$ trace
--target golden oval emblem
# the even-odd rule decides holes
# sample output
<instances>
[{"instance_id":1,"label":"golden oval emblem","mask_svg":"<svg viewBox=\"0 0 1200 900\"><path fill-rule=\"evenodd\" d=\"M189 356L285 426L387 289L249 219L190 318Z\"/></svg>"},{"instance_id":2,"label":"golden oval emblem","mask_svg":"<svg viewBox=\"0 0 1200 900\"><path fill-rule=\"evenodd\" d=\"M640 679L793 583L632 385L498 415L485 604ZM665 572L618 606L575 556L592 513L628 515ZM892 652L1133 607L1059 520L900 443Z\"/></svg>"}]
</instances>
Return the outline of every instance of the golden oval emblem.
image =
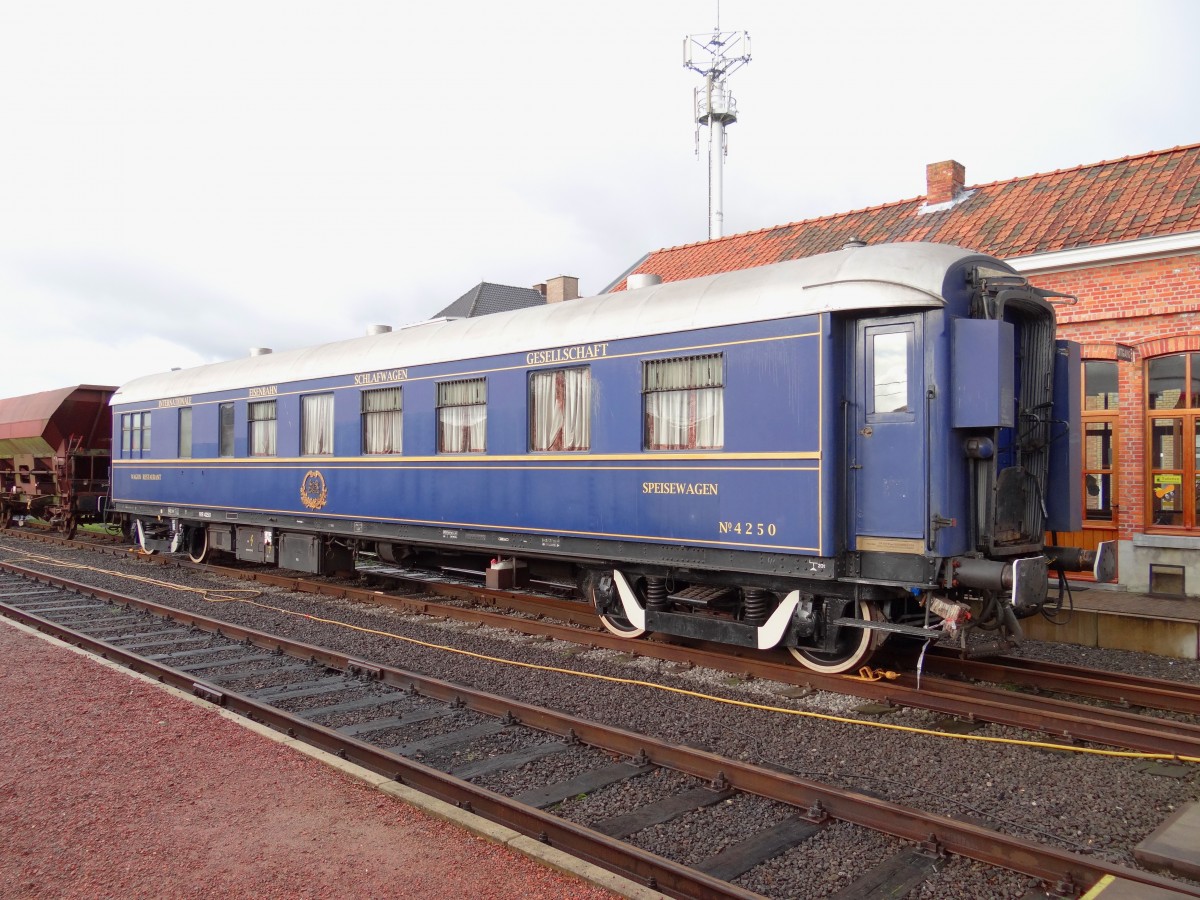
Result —
<instances>
[{"instance_id":1,"label":"golden oval emblem","mask_svg":"<svg viewBox=\"0 0 1200 900\"><path fill-rule=\"evenodd\" d=\"M301 501L305 507L311 510L320 510L326 503L328 493L326 483L321 472L317 470L310 470L305 475L302 481L300 492Z\"/></svg>"}]
</instances>

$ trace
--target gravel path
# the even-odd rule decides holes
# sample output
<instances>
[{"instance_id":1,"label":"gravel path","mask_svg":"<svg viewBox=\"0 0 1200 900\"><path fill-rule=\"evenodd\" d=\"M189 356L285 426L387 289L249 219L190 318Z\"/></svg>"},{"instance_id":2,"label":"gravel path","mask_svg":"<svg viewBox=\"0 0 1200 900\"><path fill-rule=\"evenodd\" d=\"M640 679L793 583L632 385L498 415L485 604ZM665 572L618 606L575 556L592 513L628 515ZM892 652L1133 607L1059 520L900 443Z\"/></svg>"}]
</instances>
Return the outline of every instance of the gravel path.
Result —
<instances>
[{"instance_id":1,"label":"gravel path","mask_svg":"<svg viewBox=\"0 0 1200 900\"><path fill-rule=\"evenodd\" d=\"M193 593L154 588L146 592L157 601L403 668L699 747L956 817L1133 867L1132 847L1182 804L1200 798L1200 770L1181 778L1155 776L1137 761L904 733L728 705L625 683L611 683L495 662L343 627L349 625L517 662L650 682L783 709L834 714L872 722L880 720L854 712L862 700L823 692L798 700L781 697L782 685L761 681L738 683L727 674L703 669L681 670L669 663L527 637L503 630L467 627L361 604L261 587L255 605L233 602L214 604ZM900 848L894 841L864 839L858 830L836 827L744 877L742 885L770 894L788 868L823 873L808 896L821 896ZM1090 650L1066 645L1032 644L1025 655L1200 683L1200 663L1123 652ZM1016 875L1006 879L957 859L946 864L932 882L938 889L921 897L1022 897L1029 883ZM719 806L701 811L693 825L707 849L769 823L782 809L748 808L742 813ZM77 552L34 550L114 571L131 572L195 588L250 587L190 570L175 570ZM886 724L930 727L940 717L930 712L902 709L885 716ZM92 572L88 579L116 591L141 594L146 590L121 578ZM569 814L585 822L604 817L604 793ZM1041 736L989 725L973 734L1040 741ZM665 831L662 846L678 859L684 836ZM26 547L0 539L0 558L11 558ZM313 615L342 624L319 622L299 616Z\"/></svg>"}]
</instances>

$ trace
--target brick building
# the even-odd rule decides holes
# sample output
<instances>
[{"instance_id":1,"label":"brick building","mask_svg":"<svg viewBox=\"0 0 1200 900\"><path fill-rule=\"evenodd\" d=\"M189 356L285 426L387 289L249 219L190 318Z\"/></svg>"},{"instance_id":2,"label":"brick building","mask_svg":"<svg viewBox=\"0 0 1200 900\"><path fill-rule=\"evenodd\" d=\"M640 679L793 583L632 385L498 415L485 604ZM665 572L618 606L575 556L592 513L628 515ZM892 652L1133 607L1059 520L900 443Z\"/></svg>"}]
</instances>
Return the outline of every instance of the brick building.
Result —
<instances>
[{"instance_id":1,"label":"brick building","mask_svg":"<svg viewBox=\"0 0 1200 900\"><path fill-rule=\"evenodd\" d=\"M1120 582L1131 590L1200 596L1200 148L1199 144L987 184L967 186L964 165L952 160L928 165L926 196L649 253L625 274L656 274L666 282L834 251L848 242L929 241L962 245L1003 258L1037 285L1077 296L1077 304L1059 307L1059 335L1082 344L1084 432L1083 532L1058 536L1061 543L1092 547L1100 540L1118 539Z\"/></svg>"}]
</instances>

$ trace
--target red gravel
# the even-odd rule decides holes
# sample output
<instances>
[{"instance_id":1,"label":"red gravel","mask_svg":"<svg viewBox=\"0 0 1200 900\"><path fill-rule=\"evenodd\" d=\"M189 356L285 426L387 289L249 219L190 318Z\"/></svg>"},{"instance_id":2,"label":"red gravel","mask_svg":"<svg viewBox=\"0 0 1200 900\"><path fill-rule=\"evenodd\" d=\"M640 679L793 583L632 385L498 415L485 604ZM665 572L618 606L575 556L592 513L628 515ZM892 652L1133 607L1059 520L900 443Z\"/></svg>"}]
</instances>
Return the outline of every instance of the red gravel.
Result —
<instances>
[{"instance_id":1,"label":"red gravel","mask_svg":"<svg viewBox=\"0 0 1200 900\"><path fill-rule=\"evenodd\" d=\"M609 898L614 895L559 874L506 849L474 837L204 709L0 623L0 898L425 897Z\"/></svg>"}]
</instances>

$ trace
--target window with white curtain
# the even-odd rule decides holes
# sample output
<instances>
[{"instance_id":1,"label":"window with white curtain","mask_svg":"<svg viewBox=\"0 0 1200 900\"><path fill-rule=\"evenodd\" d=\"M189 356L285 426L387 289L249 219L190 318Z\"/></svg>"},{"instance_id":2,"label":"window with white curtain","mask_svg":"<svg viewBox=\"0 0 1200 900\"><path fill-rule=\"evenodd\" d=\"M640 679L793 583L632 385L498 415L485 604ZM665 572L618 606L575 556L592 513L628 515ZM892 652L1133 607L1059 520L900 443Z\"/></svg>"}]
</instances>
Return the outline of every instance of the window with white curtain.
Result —
<instances>
[{"instance_id":1,"label":"window with white curtain","mask_svg":"<svg viewBox=\"0 0 1200 900\"><path fill-rule=\"evenodd\" d=\"M530 450L535 451L583 451L590 449L590 370L587 366L530 373Z\"/></svg>"},{"instance_id":2,"label":"window with white curtain","mask_svg":"<svg viewBox=\"0 0 1200 900\"><path fill-rule=\"evenodd\" d=\"M438 384L438 451L448 453L483 452L486 448L486 379L479 378Z\"/></svg>"},{"instance_id":3,"label":"window with white curtain","mask_svg":"<svg viewBox=\"0 0 1200 900\"><path fill-rule=\"evenodd\" d=\"M274 456L276 452L276 433L277 429L276 410L276 400L248 403L249 425L249 444L251 456Z\"/></svg>"},{"instance_id":4,"label":"window with white curtain","mask_svg":"<svg viewBox=\"0 0 1200 900\"><path fill-rule=\"evenodd\" d=\"M402 450L402 389L397 387L363 391L361 395L361 408L363 441L362 445L364 454L400 454Z\"/></svg>"},{"instance_id":5,"label":"window with white curtain","mask_svg":"<svg viewBox=\"0 0 1200 900\"><path fill-rule=\"evenodd\" d=\"M644 427L644 447L649 450L715 449L723 447L723 353L643 362Z\"/></svg>"},{"instance_id":6,"label":"window with white curtain","mask_svg":"<svg viewBox=\"0 0 1200 900\"><path fill-rule=\"evenodd\" d=\"M192 458L192 407L184 407L179 410L179 458Z\"/></svg>"},{"instance_id":7,"label":"window with white curtain","mask_svg":"<svg viewBox=\"0 0 1200 900\"><path fill-rule=\"evenodd\" d=\"M334 396L331 392L322 394L308 395L301 397L301 455L332 455L334 435Z\"/></svg>"}]
</instances>

